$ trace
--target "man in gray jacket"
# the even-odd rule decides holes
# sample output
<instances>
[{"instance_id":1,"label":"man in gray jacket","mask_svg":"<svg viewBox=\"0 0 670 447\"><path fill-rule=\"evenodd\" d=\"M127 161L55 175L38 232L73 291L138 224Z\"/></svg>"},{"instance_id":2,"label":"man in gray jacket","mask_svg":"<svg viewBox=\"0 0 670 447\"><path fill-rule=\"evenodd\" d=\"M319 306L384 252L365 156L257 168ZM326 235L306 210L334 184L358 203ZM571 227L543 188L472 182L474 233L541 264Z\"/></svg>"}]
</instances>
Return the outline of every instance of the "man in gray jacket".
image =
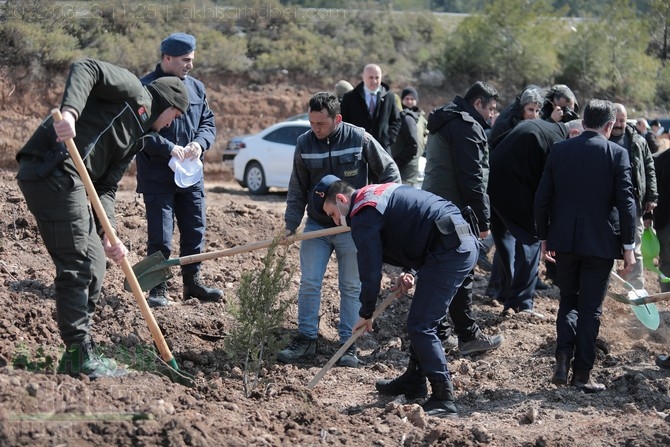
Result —
<instances>
[{"instance_id":1,"label":"man in gray jacket","mask_svg":"<svg viewBox=\"0 0 670 447\"><path fill-rule=\"evenodd\" d=\"M371 135L361 128L342 121L339 101L336 95L324 92L314 94L309 103L309 117L311 130L300 136L297 141L291 177L288 190L285 217L287 234L293 234L299 226L307 208L307 218L303 232L309 232L334 227L334 222L320 209L313 209L308 203L309 194L325 175L333 174L358 188L370 183L401 183L401 178L398 169L392 158ZM298 335L288 347L278 353L277 358L280 362L290 363L315 356L318 331L322 281L331 253L335 251L338 263L340 298L340 320L338 328L341 345L350 338L360 307L360 283L357 259L357 249L349 232L301 241L300 258L302 274L298 296ZM358 363L355 344L337 361L340 366L356 367Z\"/></svg>"}]
</instances>

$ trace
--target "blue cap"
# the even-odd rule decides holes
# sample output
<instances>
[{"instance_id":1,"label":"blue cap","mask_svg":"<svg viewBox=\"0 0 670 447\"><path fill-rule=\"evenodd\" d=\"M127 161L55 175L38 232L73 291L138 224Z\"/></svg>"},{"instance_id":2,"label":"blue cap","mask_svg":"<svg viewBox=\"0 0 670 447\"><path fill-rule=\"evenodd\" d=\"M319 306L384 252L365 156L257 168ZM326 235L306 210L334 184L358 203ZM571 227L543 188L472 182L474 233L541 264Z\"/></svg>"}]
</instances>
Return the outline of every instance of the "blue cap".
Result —
<instances>
[{"instance_id":1,"label":"blue cap","mask_svg":"<svg viewBox=\"0 0 670 447\"><path fill-rule=\"evenodd\" d=\"M341 179L334 175L325 175L321 180L313 189L309 196L309 202L312 208L313 212L320 214L325 214L323 211L323 206L325 201L325 197L331 185L335 182Z\"/></svg>"},{"instance_id":2,"label":"blue cap","mask_svg":"<svg viewBox=\"0 0 670 447\"><path fill-rule=\"evenodd\" d=\"M161 53L171 56L179 56L193 52L196 48L196 40L194 36L184 33L173 33L162 41L160 48Z\"/></svg>"}]
</instances>

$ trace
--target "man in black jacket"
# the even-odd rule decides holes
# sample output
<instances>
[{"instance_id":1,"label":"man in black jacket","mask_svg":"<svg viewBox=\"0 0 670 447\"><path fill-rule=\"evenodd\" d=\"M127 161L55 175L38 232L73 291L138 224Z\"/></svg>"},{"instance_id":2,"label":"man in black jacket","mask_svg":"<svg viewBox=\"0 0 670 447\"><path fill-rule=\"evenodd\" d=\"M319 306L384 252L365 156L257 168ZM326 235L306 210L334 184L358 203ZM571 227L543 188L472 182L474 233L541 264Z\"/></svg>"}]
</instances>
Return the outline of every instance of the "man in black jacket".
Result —
<instances>
[{"instance_id":1,"label":"man in black jacket","mask_svg":"<svg viewBox=\"0 0 670 447\"><path fill-rule=\"evenodd\" d=\"M454 101L432 111L428 119L428 128L430 132L426 146L426 169L422 188L449 200L461 209L467 206L471 208L478 221L479 237L483 239L489 234L490 209L486 186L488 179L488 145L485 130L490 127L487 122L492 116L497 106L498 92L492 85L477 80L467 91L464 97L456 96ZM499 347L503 341L503 335L488 336L482 333L473 316L471 308L474 278L474 269L468 275L456 294L449 308L449 314L454 324L454 331L458 337L458 347L462 355L482 353ZM451 332L446 314L441 329L443 336Z\"/></svg>"},{"instance_id":2,"label":"man in black jacket","mask_svg":"<svg viewBox=\"0 0 670 447\"><path fill-rule=\"evenodd\" d=\"M535 193L543 171L545 162L554 143L564 140L568 137L568 126L572 127L571 135L579 135L581 126L580 121L576 120L566 124L535 119L522 121L508 133L491 153L488 189L492 207L491 228L501 271L499 300L504 304L504 315L510 310L527 313L542 318L543 316L533 310L533 298L538 277L538 266L540 255L540 244L536 234L533 210Z\"/></svg>"},{"instance_id":3,"label":"man in black jacket","mask_svg":"<svg viewBox=\"0 0 670 447\"><path fill-rule=\"evenodd\" d=\"M382 72L380 66L373 64L367 64L364 69L362 77L363 81L357 85L354 89L343 96L341 104L341 113L343 121L363 128L375 138L389 153L401 126L399 111L396 105L395 96L388 85L382 82Z\"/></svg>"}]
</instances>

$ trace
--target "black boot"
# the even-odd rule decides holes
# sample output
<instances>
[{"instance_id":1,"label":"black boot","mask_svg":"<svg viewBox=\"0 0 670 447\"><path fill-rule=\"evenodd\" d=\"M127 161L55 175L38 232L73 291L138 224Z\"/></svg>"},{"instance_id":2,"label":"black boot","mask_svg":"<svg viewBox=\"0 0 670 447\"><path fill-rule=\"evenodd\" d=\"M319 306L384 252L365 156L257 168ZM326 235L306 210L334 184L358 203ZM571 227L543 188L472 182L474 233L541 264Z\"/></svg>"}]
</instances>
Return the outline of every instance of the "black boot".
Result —
<instances>
[{"instance_id":1,"label":"black boot","mask_svg":"<svg viewBox=\"0 0 670 447\"><path fill-rule=\"evenodd\" d=\"M61 357L58 367L58 373L68 374L76 377L80 374L86 375L91 379L95 379L101 377L121 377L127 373L126 369L119 368L113 359L103 357L97 354L93 342L87 338L80 342L68 344L65 351Z\"/></svg>"},{"instance_id":2,"label":"black boot","mask_svg":"<svg viewBox=\"0 0 670 447\"><path fill-rule=\"evenodd\" d=\"M375 387L381 394L394 396L404 394L407 399L411 399L424 398L428 395L428 391L426 381L426 377L423 373L417 361L410 358L407 369L402 375L395 379L391 380L380 380L375 383Z\"/></svg>"},{"instance_id":3,"label":"black boot","mask_svg":"<svg viewBox=\"0 0 670 447\"><path fill-rule=\"evenodd\" d=\"M168 294L168 287L166 282L162 282L162 283L158 285L151 289L147 302L150 307L163 307L169 305Z\"/></svg>"},{"instance_id":4,"label":"black boot","mask_svg":"<svg viewBox=\"0 0 670 447\"><path fill-rule=\"evenodd\" d=\"M565 352L560 352L556 354L556 366L554 374L551 380L552 383L558 385L568 385L568 374L570 367L571 359L569 354Z\"/></svg>"},{"instance_id":5,"label":"black boot","mask_svg":"<svg viewBox=\"0 0 670 447\"><path fill-rule=\"evenodd\" d=\"M196 298L202 301L218 302L223 298L223 293L220 289L210 288L204 285L201 280L198 272L193 273L183 273L183 299L187 300L192 297Z\"/></svg>"},{"instance_id":6,"label":"black boot","mask_svg":"<svg viewBox=\"0 0 670 447\"><path fill-rule=\"evenodd\" d=\"M456 408L453 387L451 380L444 382L431 382L432 393L430 397L422 406L427 415L442 418L451 418L459 416Z\"/></svg>"},{"instance_id":7,"label":"black boot","mask_svg":"<svg viewBox=\"0 0 670 447\"><path fill-rule=\"evenodd\" d=\"M605 385L598 383L590 377L590 371L585 371L573 370L573 375L571 385L587 393L595 393L603 391L606 389Z\"/></svg>"}]
</instances>

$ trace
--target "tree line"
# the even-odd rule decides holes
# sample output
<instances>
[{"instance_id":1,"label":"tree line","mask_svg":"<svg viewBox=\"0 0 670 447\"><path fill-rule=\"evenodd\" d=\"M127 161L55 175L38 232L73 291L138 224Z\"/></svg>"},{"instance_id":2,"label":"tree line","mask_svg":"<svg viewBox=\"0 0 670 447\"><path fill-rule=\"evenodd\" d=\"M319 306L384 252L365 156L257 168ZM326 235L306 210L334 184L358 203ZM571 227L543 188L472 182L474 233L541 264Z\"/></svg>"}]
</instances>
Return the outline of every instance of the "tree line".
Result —
<instances>
[{"instance_id":1,"label":"tree line","mask_svg":"<svg viewBox=\"0 0 670 447\"><path fill-rule=\"evenodd\" d=\"M65 71L73 59L91 56L121 65L140 75L150 70L158 59L159 41L172 31L190 32L198 37L197 73L238 75L254 82L263 82L280 72L298 79L319 78L328 83L341 78L356 79L365 63L378 62L394 85L447 86L459 91L477 79L492 82L508 98L530 83L544 86L565 82L582 98L597 97L620 101L639 111L664 109L670 97L670 69L668 63L670 4L667 0L552 1L484 0L469 1L425 0L384 0L380 2L338 2L334 6L324 0L306 0L295 2L272 0L187 1L177 0L130 2L121 0L64 2L49 0L7 0L0 5L0 63L16 83L47 82ZM429 12L450 9L473 13L457 16Z\"/></svg>"}]
</instances>

